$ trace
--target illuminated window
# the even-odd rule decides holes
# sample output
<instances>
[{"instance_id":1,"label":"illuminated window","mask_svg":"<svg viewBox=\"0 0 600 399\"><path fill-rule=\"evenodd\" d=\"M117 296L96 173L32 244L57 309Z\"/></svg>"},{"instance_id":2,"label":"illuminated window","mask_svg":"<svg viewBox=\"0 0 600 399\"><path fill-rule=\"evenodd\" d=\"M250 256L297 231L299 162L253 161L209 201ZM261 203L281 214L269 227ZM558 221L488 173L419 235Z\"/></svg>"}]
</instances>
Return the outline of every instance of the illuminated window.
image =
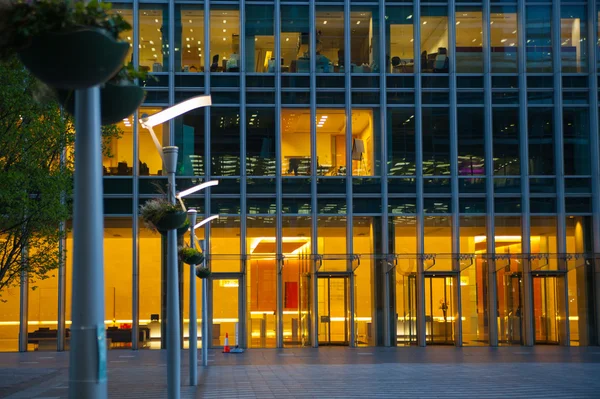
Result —
<instances>
[{"instance_id":1,"label":"illuminated window","mask_svg":"<svg viewBox=\"0 0 600 399\"><path fill-rule=\"evenodd\" d=\"M211 9L210 14L211 21L210 50L210 72L239 72L241 67L240 62L239 42L240 40L240 26L238 6L232 6L221 5Z\"/></svg>"},{"instance_id":2,"label":"illuminated window","mask_svg":"<svg viewBox=\"0 0 600 399\"><path fill-rule=\"evenodd\" d=\"M187 72L204 72L204 67L205 57L203 57L203 48L205 48L204 27L204 15L203 6L184 6L176 5L176 9L179 19L175 29L176 41L175 53L176 71Z\"/></svg>"},{"instance_id":3,"label":"illuminated window","mask_svg":"<svg viewBox=\"0 0 600 399\"><path fill-rule=\"evenodd\" d=\"M139 13L139 67L150 72L168 72L168 56L170 49L168 41L168 13L165 6L155 5L141 5Z\"/></svg>"}]
</instances>

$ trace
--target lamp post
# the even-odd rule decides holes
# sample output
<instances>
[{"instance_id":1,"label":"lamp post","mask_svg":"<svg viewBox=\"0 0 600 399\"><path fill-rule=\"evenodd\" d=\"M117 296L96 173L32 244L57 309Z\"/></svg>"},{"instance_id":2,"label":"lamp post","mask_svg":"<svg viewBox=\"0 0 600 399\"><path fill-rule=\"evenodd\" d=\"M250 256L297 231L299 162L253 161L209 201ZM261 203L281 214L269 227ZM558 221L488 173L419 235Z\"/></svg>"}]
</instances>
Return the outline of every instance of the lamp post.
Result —
<instances>
[{"instance_id":1,"label":"lamp post","mask_svg":"<svg viewBox=\"0 0 600 399\"><path fill-rule=\"evenodd\" d=\"M167 232L167 346L167 375L168 399L178 399L180 395L180 355L181 341L179 324L180 318L178 301L179 297L177 267L177 230L173 229ZM191 191L187 190L176 196L175 191L175 175L177 162L178 148L174 146L161 147L159 142L154 132L153 127L181 115L194 109L211 105L211 96L198 96L175 105L151 116L143 115L139 123L150 132L157 149L163 161L164 169L167 173L168 181L168 201L174 204L176 200L181 200L182 197L198 190Z\"/></svg>"}]
</instances>

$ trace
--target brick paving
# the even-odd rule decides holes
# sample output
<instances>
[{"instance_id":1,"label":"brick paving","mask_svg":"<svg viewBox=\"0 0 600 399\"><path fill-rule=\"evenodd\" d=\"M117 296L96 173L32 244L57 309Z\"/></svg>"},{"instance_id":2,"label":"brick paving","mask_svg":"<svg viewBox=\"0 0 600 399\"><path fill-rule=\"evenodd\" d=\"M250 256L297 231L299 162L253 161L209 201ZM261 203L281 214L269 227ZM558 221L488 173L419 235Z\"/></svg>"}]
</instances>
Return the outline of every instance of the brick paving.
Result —
<instances>
[{"instance_id":1,"label":"brick paving","mask_svg":"<svg viewBox=\"0 0 600 399\"><path fill-rule=\"evenodd\" d=\"M251 350L239 355L224 355L216 351L209 352L209 368L199 367L200 375L198 388L188 386L187 352L182 353L181 398L398 398L402 397L435 398L600 398L600 348L537 347L533 348L514 347L496 348L464 348L442 347L414 348L338 348L267 350ZM22 353L0 353L0 398L66 398L68 394L68 353L44 352ZM109 398L166 398L166 351L145 351L113 350L108 355Z\"/></svg>"}]
</instances>

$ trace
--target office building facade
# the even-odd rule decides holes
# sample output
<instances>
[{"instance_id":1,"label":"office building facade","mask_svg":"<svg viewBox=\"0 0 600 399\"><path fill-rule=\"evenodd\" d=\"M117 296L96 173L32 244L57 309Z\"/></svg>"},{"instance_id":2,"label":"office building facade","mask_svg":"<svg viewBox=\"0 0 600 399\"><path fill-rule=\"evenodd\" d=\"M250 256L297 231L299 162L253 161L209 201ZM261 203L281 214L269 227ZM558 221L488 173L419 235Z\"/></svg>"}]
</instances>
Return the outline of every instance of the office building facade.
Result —
<instances>
[{"instance_id":1,"label":"office building facade","mask_svg":"<svg viewBox=\"0 0 600 399\"><path fill-rule=\"evenodd\" d=\"M113 7L131 23L134 29L122 37L131 43L130 60L157 78L145 82L147 97L139 114L120 123L124 136L110 144L114 157L104 159L106 324L126 334L137 321L143 334L110 344L114 347L160 348L164 330L164 241L138 221L138 205L159 194L156 186L166 185L161 162L148 133L139 127L138 118L197 95L212 94L211 108L193 111L156 129L161 144L179 146L178 186L180 190L210 179L218 179L220 184L186 200L203 217L219 214L220 218L197 232L204 242L212 276L208 283L210 345L221 347L228 332L231 344L254 348L342 345L392 346L444 344L461 346L558 344L563 345L597 345L600 227L598 98L600 2L589 0L401 1L163 1L114 3ZM70 323L70 254L65 269L28 288L27 312L19 312L19 287L2 294L0 334L4 350L17 350L20 320L28 316L28 332ZM184 330L188 322L188 265L181 265L181 301Z\"/></svg>"}]
</instances>

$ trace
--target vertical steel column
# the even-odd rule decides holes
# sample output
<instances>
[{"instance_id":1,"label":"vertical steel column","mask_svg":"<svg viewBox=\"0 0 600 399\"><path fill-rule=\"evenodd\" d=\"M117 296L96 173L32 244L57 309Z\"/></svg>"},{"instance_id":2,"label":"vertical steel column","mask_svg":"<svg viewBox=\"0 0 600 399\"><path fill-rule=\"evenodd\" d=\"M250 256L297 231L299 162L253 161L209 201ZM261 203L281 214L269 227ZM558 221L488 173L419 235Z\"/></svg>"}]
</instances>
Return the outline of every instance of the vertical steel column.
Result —
<instances>
[{"instance_id":1,"label":"vertical steel column","mask_svg":"<svg viewBox=\"0 0 600 399\"><path fill-rule=\"evenodd\" d=\"M450 0L448 4L449 58L449 92L450 102L449 106L450 150L451 186L451 202L452 222L451 226L452 236L452 258L453 270L458 273L460 268L459 266L460 242L459 192L458 169L457 97L456 58L456 23L455 0ZM456 290L458 319L455 325L455 346L462 346L462 313L461 288L459 283ZM456 279L460 282L460 276Z\"/></svg>"},{"instance_id":2,"label":"vertical steel column","mask_svg":"<svg viewBox=\"0 0 600 399\"><path fill-rule=\"evenodd\" d=\"M27 352L28 340L28 319L29 291L28 268L28 263L29 243L28 241L23 244L21 251L21 261L20 284L20 313L19 336L19 352Z\"/></svg>"},{"instance_id":3,"label":"vertical steel column","mask_svg":"<svg viewBox=\"0 0 600 399\"><path fill-rule=\"evenodd\" d=\"M487 289L487 295L488 329L489 345L493 347L498 346L498 337L497 316L498 318L496 276L495 261L493 257L495 253L495 229L494 206L494 181L493 140L492 107L491 48L491 13L490 0L483 0L483 18L482 22L483 34L484 99L485 157L486 191L486 249L487 257L486 261L488 266L487 275L488 280Z\"/></svg>"},{"instance_id":4,"label":"vertical steel column","mask_svg":"<svg viewBox=\"0 0 600 399\"><path fill-rule=\"evenodd\" d=\"M311 292L312 296L312 339L313 347L318 347L318 332L319 328L318 301L318 288L317 267L318 243L317 239L318 235L317 204L317 171L316 162L317 156L316 133L316 41L315 33L316 31L316 14L315 3L311 1L309 4L309 15L310 67L310 127L311 165L310 169L311 173L311 242L313 259L312 266L312 288Z\"/></svg>"},{"instance_id":5,"label":"vertical steel column","mask_svg":"<svg viewBox=\"0 0 600 399\"><path fill-rule=\"evenodd\" d=\"M139 240L139 142L139 129L138 114L136 110L133 116L133 150L132 203L132 338L132 350L139 350L139 292L140 284L139 265L140 261ZM133 6L133 65L137 71L139 67L139 1L134 1Z\"/></svg>"},{"instance_id":6,"label":"vertical steel column","mask_svg":"<svg viewBox=\"0 0 600 399\"><path fill-rule=\"evenodd\" d=\"M246 114L246 73L245 68L246 64L245 43L245 3L241 1L240 8L240 48L239 46L241 68L240 79L240 136L241 140L240 147L241 152L240 161L240 173L242 177L240 180L240 252L241 256L240 263L240 269L243 273L241 277L240 288L242 298L239 302L238 317L238 338L240 342L235 342L235 345L243 348L247 346L246 329L249 320L249 316L246 311L247 293L247 285L246 280L248 279L247 268L247 244L246 240L247 236L247 192L246 179L247 175L246 166L246 125L247 121Z\"/></svg>"},{"instance_id":7,"label":"vertical steel column","mask_svg":"<svg viewBox=\"0 0 600 399\"><path fill-rule=\"evenodd\" d=\"M59 263L58 270L58 309L57 314L58 318L57 333L57 351L65 351L66 329L66 221L62 220L59 224L59 230L60 236L58 244ZM60 165L61 169L65 167L66 157L66 148L63 143L63 148L60 157ZM61 204L65 205L66 199L66 194L63 190L60 195ZM63 112L61 108L61 113Z\"/></svg>"},{"instance_id":8,"label":"vertical steel column","mask_svg":"<svg viewBox=\"0 0 600 399\"><path fill-rule=\"evenodd\" d=\"M206 333L206 342L203 335L203 354L208 351L212 336L212 287L211 280L207 279L203 279L203 312L202 321L203 329ZM210 49L210 0L206 0L204 4L204 37L205 49L204 66L205 88L205 94L210 94L211 90L211 79L210 68L211 64ZM204 134L205 141L204 146L204 157L205 181L209 181L211 173L211 130L210 118L211 112L210 107L205 107ZM211 223L207 223L204 227L205 238L203 251L205 255L205 265L212 269L209 259L210 255L210 245ZM211 187L207 187L204 194L205 218L210 217L211 213L211 205L210 201Z\"/></svg>"},{"instance_id":9,"label":"vertical steel column","mask_svg":"<svg viewBox=\"0 0 600 399\"><path fill-rule=\"evenodd\" d=\"M598 29L598 21L597 17L600 5L590 2L588 5L588 45L589 69L588 73L590 116L590 136L592 187L592 208L593 214L592 219L593 229L592 227L593 251L596 254L600 253L600 166L599 162L600 156L598 130L599 132L598 110L598 77L597 62L598 62L597 47L599 38L597 37ZM596 295L595 301L596 339L597 344L599 340L600 322L600 266L595 258L594 260L595 291Z\"/></svg>"},{"instance_id":10,"label":"vertical steel column","mask_svg":"<svg viewBox=\"0 0 600 399\"><path fill-rule=\"evenodd\" d=\"M167 343L167 369L168 395L169 399L175 399L180 397L181 332L180 327L179 296L178 262L177 255L177 231L174 229L168 231L167 236ZM177 161L178 148L174 146L163 147L164 161L164 169L166 170L168 178L168 192L169 202L175 204L176 200L175 196L176 184L175 177Z\"/></svg>"},{"instance_id":11,"label":"vertical steel column","mask_svg":"<svg viewBox=\"0 0 600 399\"><path fill-rule=\"evenodd\" d=\"M282 242L283 233L282 218L282 181L281 160L282 160L281 151L281 62L275 62L275 74L274 78L275 92L275 129L276 135L275 139L276 169L276 229L277 283L276 336L276 348L283 348L283 286L282 271L284 264ZM280 43L281 43L281 8L280 1L276 0L274 12L274 31L275 59L280 61L281 57Z\"/></svg>"},{"instance_id":12,"label":"vertical steel column","mask_svg":"<svg viewBox=\"0 0 600 399\"><path fill-rule=\"evenodd\" d=\"M426 343L425 302L424 267L423 261L424 245L424 203L423 198L424 192L423 169L423 148L422 115L421 71L420 46L421 37L420 20L420 2L414 2L413 7L414 51L414 74L415 96L415 160L416 178L417 238L417 268L416 291L417 331L417 342L418 346L424 347Z\"/></svg>"},{"instance_id":13,"label":"vertical steel column","mask_svg":"<svg viewBox=\"0 0 600 399\"><path fill-rule=\"evenodd\" d=\"M557 254L566 254L566 216L565 203L564 160L563 125L562 104L562 84L561 35L561 8L559 0L552 2L552 47L553 69L554 97L554 149L556 182L557 220ZM565 273L563 280L563 284L558 287L558 295L559 313L563 313L561 319L559 326L559 344L569 346L568 297L568 293L567 274ZM559 270L566 270L566 260L557 259Z\"/></svg>"},{"instance_id":14,"label":"vertical steel column","mask_svg":"<svg viewBox=\"0 0 600 399\"><path fill-rule=\"evenodd\" d=\"M517 16L518 24L518 45L519 95L519 128L520 164L522 227L522 251L524 255L528 256L530 252L530 215L529 172L528 163L529 159L528 144L527 80L526 79L526 13L525 0L519 0ZM533 309L532 282L530 270L530 263L528 259L523 259L523 277L522 281L523 287L523 328L524 334L523 341L526 346L533 346Z\"/></svg>"},{"instance_id":15,"label":"vertical steel column","mask_svg":"<svg viewBox=\"0 0 600 399\"><path fill-rule=\"evenodd\" d=\"M195 387L198 383L198 358L197 335L197 301L195 265L189 264L189 321L188 325L189 329L188 339L189 345L189 371L190 385ZM193 209L188 210L188 215L190 222L190 247L195 249L196 247L195 227L197 218L197 211Z\"/></svg>"},{"instance_id":16,"label":"vertical steel column","mask_svg":"<svg viewBox=\"0 0 600 399\"><path fill-rule=\"evenodd\" d=\"M388 183L387 174L388 170L387 139L387 88L386 76L387 68L386 52L387 42L386 33L385 2L380 1L378 6L379 16L379 52L380 56L378 61L380 68L380 110L379 114L381 131L379 132L381 141L380 162L381 188L382 213L381 232L381 253L386 259L389 252L389 234L388 223L389 219L388 208ZM395 272L392 273L388 272L389 267L386 260L383 262L384 294L384 310L383 314L384 330L384 347L395 346L396 340L392 341L392 336L395 335L392 331L392 320L395 320L395 314L392 310L395 306Z\"/></svg>"},{"instance_id":17,"label":"vertical steel column","mask_svg":"<svg viewBox=\"0 0 600 399\"><path fill-rule=\"evenodd\" d=\"M208 294L209 278L202 278L202 307L201 311L202 345L202 366L207 368L208 364L208 352L210 344L209 343L209 317ZM200 241L199 243L204 256L202 267L207 267L207 257L208 253L205 239Z\"/></svg>"},{"instance_id":18,"label":"vertical steel column","mask_svg":"<svg viewBox=\"0 0 600 399\"><path fill-rule=\"evenodd\" d=\"M69 397L74 398L107 398L106 346L104 315L103 203L101 126L100 115L100 92L99 85L88 89L75 91L75 122L76 126L74 194L73 239L72 310L71 341L69 382Z\"/></svg>"},{"instance_id":19,"label":"vertical steel column","mask_svg":"<svg viewBox=\"0 0 600 399\"><path fill-rule=\"evenodd\" d=\"M350 0L344 0L344 71L345 93L346 135L346 192L347 212L346 235L347 270L350 274L349 287L349 316L349 337L349 343L350 347L356 346L355 337L355 295L353 265L353 223L352 168L352 119L351 90L351 52L350 25L351 21L350 6Z\"/></svg>"}]
</instances>

